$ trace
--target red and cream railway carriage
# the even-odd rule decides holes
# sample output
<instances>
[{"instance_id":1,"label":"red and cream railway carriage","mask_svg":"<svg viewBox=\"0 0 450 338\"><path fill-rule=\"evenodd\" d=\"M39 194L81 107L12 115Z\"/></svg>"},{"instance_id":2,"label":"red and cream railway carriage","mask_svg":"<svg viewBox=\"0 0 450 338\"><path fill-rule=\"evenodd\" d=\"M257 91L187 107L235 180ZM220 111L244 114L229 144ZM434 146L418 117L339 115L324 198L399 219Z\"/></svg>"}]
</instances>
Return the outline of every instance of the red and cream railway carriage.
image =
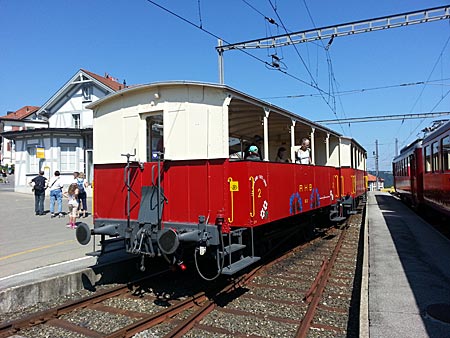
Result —
<instances>
[{"instance_id":1,"label":"red and cream railway carriage","mask_svg":"<svg viewBox=\"0 0 450 338\"><path fill-rule=\"evenodd\" d=\"M394 184L396 192L401 198L416 207L426 206L444 215L450 216L450 121L436 121L424 139L418 139L411 144L402 149L400 155L393 159Z\"/></svg>"},{"instance_id":2,"label":"red and cream railway carriage","mask_svg":"<svg viewBox=\"0 0 450 338\"><path fill-rule=\"evenodd\" d=\"M163 256L174 264L182 261L183 249L186 245L194 246L194 256L211 255L217 262L217 274L232 274L258 260L253 251L258 244L253 235L254 228L300 214L320 210L329 212L332 219L339 219L342 215L342 204L350 205L365 192L365 150L355 141L285 110L223 85L187 82L169 82L143 85L125 89L89 105L94 111L94 230L85 225L77 227L77 239L84 244L89 242L91 234L103 236L102 245L107 246L106 236L116 237L110 241L122 242L128 252L145 257ZM295 154L303 137L310 138L312 165L295 164ZM256 134L263 139L258 145L262 155L262 161L249 161L242 158L245 150L253 141ZM291 163L275 163L277 151L282 146L290 151Z\"/></svg>"}]
</instances>

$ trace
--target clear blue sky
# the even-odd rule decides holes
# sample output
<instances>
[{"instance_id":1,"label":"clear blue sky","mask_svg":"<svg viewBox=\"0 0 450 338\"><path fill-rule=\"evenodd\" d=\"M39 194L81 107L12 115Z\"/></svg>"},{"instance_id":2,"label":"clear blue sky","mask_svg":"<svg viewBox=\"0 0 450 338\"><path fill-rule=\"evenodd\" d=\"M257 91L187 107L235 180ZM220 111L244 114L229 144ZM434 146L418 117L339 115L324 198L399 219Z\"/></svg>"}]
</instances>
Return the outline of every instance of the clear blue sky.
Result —
<instances>
[{"instance_id":1,"label":"clear blue sky","mask_svg":"<svg viewBox=\"0 0 450 338\"><path fill-rule=\"evenodd\" d=\"M192 80L218 83L217 39L144 0L124 1L0 0L0 116L26 105L42 105L81 68L103 75L107 72L121 81L125 79L128 84L138 84L169 80ZM277 71L267 69L264 64L238 51L225 52L225 84L287 109L312 120L382 115L450 111L450 76L450 43L444 48L450 37L450 24L447 20L436 22L345 37L335 38L329 52L335 81L331 82L336 92L357 90L430 80L440 80L424 85L396 87L335 96L328 101L331 106L336 105L335 114L320 96L307 96L300 98L274 98L296 95L318 94L317 90ZM231 43L285 33L284 29L267 24L264 15L279 20L268 0L231 0L223 1L189 0L154 0L159 4ZM271 0L284 26L290 31L296 31L447 5L446 1L396 1L388 0L356 1ZM430 124L430 119L353 124L349 126L329 125L332 129L355 138L368 152L368 170L374 169L375 139L379 140L380 170L390 170L395 150L395 138L399 139L399 148L412 141L420 130ZM278 53L287 68L288 73L309 83L314 79L325 92L330 90L330 75L326 52L321 43L308 43L275 50L257 50L250 53L270 63L269 54ZM306 4L314 23L308 14Z\"/></svg>"}]
</instances>

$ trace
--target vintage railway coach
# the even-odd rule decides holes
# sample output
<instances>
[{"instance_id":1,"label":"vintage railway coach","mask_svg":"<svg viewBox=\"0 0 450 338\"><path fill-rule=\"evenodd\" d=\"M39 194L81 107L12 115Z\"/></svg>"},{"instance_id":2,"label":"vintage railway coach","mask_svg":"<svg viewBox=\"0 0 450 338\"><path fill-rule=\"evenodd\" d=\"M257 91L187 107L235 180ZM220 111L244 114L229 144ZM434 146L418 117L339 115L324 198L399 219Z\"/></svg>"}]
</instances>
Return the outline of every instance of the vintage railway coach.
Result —
<instances>
[{"instance_id":1,"label":"vintage railway coach","mask_svg":"<svg viewBox=\"0 0 450 338\"><path fill-rule=\"evenodd\" d=\"M422 140L419 139L402 149L400 154L393 161L394 186L397 194L405 201L412 206L417 206L423 203L423 171Z\"/></svg>"},{"instance_id":2,"label":"vintage railway coach","mask_svg":"<svg viewBox=\"0 0 450 338\"><path fill-rule=\"evenodd\" d=\"M450 215L450 122L439 121L435 123L428 135L422 139L418 139L403 149L400 154L393 161L394 184L396 192L400 197L408 202L415 207L427 206L443 214Z\"/></svg>"},{"instance_id":3,"label":"vintage railway coach","mask_svg":"<svg viewBox=\"0 0 450 338\"><path fill-rule=\"evenodd\" d=\"M77 228L77 239L83 244L89 242L91 235L102 235L102 251L111 243L121 243L128 252L142 256L142 268L145 257L164 256L170 263L181 264L185 247L193 247L194 259L209 254L217 263L217 274L232 274L258 260L253 251L259 244L253 234L256 227L300 214L319 210L328 212L333 220L340 220L344 215L343 204L353 204L365 191L364 181L366 152L356 141L275 106L223 85L187 82L169 82L137 86L123 90L89 105L94 112L94 230L83 224ZM308 165L296 164L296 151L304 137L310 138L312 163ZM245 160L245 152L250 145L257 146L261 157L260 161ZM277 162L276 157L280 147L287 149L289 162Z\"/></svg>"}]
</instances>

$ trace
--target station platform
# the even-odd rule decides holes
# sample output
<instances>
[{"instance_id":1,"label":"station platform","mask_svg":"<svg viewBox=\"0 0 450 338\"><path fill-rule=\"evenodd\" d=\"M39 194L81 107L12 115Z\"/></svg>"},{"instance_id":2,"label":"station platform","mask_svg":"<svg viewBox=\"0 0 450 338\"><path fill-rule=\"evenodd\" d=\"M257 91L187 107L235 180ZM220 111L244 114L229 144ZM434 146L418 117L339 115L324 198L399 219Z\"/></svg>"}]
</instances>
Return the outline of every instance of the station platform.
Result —
<instances>
[{"instance_id":1,"label":"station platform","mask_svg":"<svg viewBox=\"0 0 450 338\"><path fill-rule=\"evenodd\" d=\"M360 336L381 338L404 337L429 337L450 338L450 324L445 322L445 317L449 318L449 313L438 314L440 310L446 311L446 305L450 304L450 241L438 232L395 197L388 193L376 192L369 192L367 201L366 234L366 265L363 269L363 289L362 299L367 299L367 304L361 306L362 311L366 307L367 322L362 318Z\"/></svg>"}]
</instances>

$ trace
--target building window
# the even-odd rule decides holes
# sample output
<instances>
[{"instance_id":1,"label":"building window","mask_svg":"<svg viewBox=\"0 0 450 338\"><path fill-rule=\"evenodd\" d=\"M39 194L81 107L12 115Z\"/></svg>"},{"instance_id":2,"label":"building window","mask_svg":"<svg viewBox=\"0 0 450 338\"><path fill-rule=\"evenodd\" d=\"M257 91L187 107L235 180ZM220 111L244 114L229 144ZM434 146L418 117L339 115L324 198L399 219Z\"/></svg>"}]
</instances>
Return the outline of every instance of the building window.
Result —
<instances>
[{"instance_id":1,"label":"building window","mask_svg":"<svg viewBox=\"0 0 450 338\"><path fill-rule=\"evenodd\" d=\"M73 128L78 129L80 129L81 125L80 127L80 114L72 114L73 120Z\"/></svg>"},{"instance_id":2,"label":"building window","mask_svg":"<svg viewBox=\"0 0 450 338\"><path fill-rule=\"evenodd\" d=\"M83 98L83 102L90 102L93 100L91 99L92 93L92 86L88 85L90 86L83 86L82 91Z\"/></svg>"},{"instance_id":3,"label":"building window","mask_svg":"<svg viewBox=\"0 0 450 338\"><path fill-rule=\"evenodd\" d=\"M426 146L424 149L424 154L425 168L425 172L431 172L431 167L432 169L431 162L431 151L430 146Z\"/></svg>"},{"instance_id":4,"label":"building window","mask_svg":"<svg viewBox=\"0 0 450 338\"><path fill-rule=\"evenodd\" d=\"M438 142L434 142L433 144L432 142L432 168L433 172L437 172L440 171L439 160L439 144Z\"/></svg>"},{"instance_id":5,"label":"building window","mask_svg":"<svg viewBox=\"0 0 450 338\"><path fill-rule=\"evenodd\" d=\"M442 152L442 169L445 170L450 170L450 136L446 136L446 137L442 139L442 148L441 146Z\"/></svg>"},{"instance_id":6,"label":"building window","mask_svg":"<svg viewBox=\"0 0 450 338\"><path fill-rule=\"evenodd\" d=\"M28 172L31 173L38 173L39 171L39 160L36 155L36 148L34 145L33 147L29 147L27 148L28 156Z\"/></svg>"},{"instance_id":7,"label":"building window","mask_svg":"<svg viewBox=\"0 0 450 338\"><path fill-rule=\"evenodd\" d=\"M62 145L60 148L60 170L63 172L68 172L73 171L77 169L76 164L76 146Z\"/></svg>"}]
</instances>

